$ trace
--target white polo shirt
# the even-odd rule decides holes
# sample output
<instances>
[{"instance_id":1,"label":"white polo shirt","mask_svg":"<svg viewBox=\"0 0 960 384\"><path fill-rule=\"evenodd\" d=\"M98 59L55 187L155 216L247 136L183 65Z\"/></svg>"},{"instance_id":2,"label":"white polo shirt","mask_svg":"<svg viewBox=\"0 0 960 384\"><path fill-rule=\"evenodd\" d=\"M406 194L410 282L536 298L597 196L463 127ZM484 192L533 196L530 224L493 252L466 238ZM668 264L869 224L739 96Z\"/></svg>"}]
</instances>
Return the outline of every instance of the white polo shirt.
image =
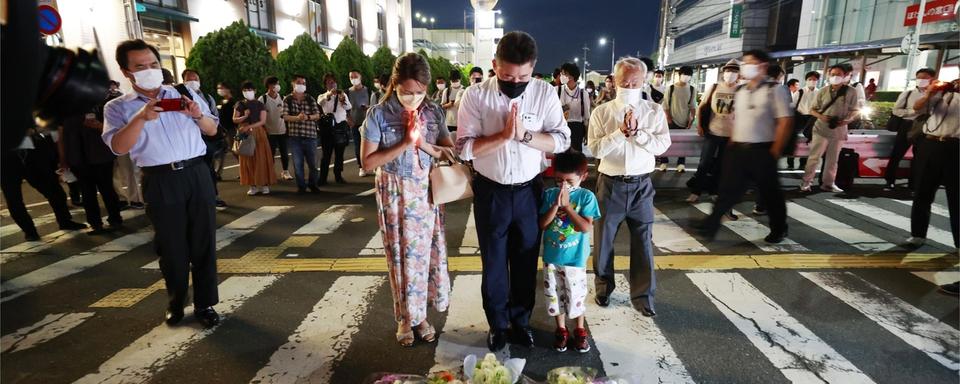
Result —
<instances>
[{"instance_id":1,"label":"white polo shirt","mask_svg":"<svg viewBox=\"0 0 960 384\"><path fill-rule=\"evenodd\" d=\"M481 156L475 156L473 152L474 141L478 138L499 134L503 129L512 104L519 104L518 122L528 131L546 133L552 136L555 142L553 152L557 153L565 151L570 146L570 131L564 119L562 109L554 87L542 80L532 79L521 96L511 100L500 92L497 80L494 76L470 87L463 93L458 113L457 148L463 160L473 160L474 169L483 176L500 184L515 184L530 181L543 170L542 165L543 153L539 150L515 140L510 141L495 150Z\"/></svg>"},{"instance_id":2,"label":"white polo shirt","mask_svg":"<svg viewBox=\"0 0 960 384\"><path fill-rule=\"evenodd\" d=\"M778 84L770 84L768 79L752 90L750 83L744 85L735 93L734 127L731 137L731 141L741 143L758 143L773 142L776 135L776 119L793 116L793 110L790 106L792 99L789 91L785 86Z\"/></svg>"}]
</instances>

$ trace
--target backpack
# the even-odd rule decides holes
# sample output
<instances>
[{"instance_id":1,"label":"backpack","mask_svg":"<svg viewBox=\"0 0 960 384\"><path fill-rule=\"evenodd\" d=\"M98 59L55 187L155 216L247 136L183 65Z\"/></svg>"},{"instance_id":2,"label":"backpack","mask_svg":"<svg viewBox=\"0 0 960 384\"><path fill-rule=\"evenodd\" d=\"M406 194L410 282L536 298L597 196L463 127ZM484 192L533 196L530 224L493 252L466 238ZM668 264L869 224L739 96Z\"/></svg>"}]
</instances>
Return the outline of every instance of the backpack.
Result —
<instances>
[{"instance_id":1,"label":"backpack","mask_svg":"<svg viewBox=\"0 0 960 384\"><path fill-rule=\"evenodd\" d=\"M577 92L574 97L578 94L580 95L581 105L581 119L585 120L585 101L584 99L586 98L584 94L580 88L577 88ZM562 86L558 86L557 89L558 98L562 99L561 93L562 91ZM583 120L583 124L587 124L587 121L584 121Z\"/></svg>"},{"instance_id":2,"label":"backpack","mask_svg":"<svg viewBox=\"0 0 960 384\"><path fill-rule=\"evenodd\" d=\"M693 99L695 94L695 90L693 85L689 85L690 91L690 99L689 99L687 104L693 103ZM670 94L670 98L669 102L671 103L673 102L674 94L674 84L671 84L669 90Z\"/></svg>"}]
</instances>

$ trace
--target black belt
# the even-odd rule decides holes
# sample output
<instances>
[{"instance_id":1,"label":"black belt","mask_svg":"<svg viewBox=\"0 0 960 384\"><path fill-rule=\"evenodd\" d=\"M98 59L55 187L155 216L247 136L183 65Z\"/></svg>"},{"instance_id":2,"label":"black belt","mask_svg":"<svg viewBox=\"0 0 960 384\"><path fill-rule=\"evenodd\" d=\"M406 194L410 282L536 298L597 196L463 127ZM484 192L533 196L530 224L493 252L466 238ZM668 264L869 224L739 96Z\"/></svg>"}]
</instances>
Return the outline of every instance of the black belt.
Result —
<instances>
[{"instance_id":1,"label":"black belt","mask_svg":"<svg viewBox=\"0 0 960 384\"><path fill-rule=\"evenodd\" d=\"M483 176L477 173L477 179L500 189L508 189L510 190L524 188L532 184L536 178L529 180L525 182L512 184L502 184L490 179Z\"/></svg>"},{"instance_id":2,"label":"black belt","mask_svg":"<svg viewBox=\"0 0 960 384\"><path fill-rule=\"evenodd\" d=\"M960 138L953 137L939 136L932 135L928 134L925 134L924 136L926 140L940 142L955 142L960 141Z\"/></svg>"},{"instance_id":3,"label":"black belt","mask_svg":"<svg viewBox=\"0 0 960 384\"><path fill-rule=\"evenodd\" d=\"M601 174L602 176L618 181L626 183L637 183L649 178L649 174L635 175L626 175L616 176Z\"/></svg>"},{"instance_id":4,"label":"black belt","mask_svg":"<svg viewBox=\"0 0 960 384\"><path fill-rule=\"evenodd\" d=\"M179 171L199 164L203 162L203 156L193 158L155 166L142 167L140 169L146 173L151 173L155 174Z\"/></svg>"}]
</instances>

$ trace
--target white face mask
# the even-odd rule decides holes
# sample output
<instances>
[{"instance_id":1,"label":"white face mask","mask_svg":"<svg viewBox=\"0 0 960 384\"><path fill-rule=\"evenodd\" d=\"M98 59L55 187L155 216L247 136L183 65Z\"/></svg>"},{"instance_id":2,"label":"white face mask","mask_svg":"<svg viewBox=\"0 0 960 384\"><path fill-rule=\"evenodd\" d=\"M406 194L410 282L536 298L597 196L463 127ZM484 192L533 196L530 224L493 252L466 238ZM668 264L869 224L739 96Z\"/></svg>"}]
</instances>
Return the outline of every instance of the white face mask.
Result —
<instances>
[{"instance_id":1,"label":"white face mask","mask_svg":"<svg viewBox=\"0 0 960 384\"><path fill-rule=\"evenodd\" d=\"M218 95L222 97L226 96L227 95L227 91L224 89L218 89L217 92Z\"/></svg>"},{"instance_id":2,"label":"white face mask","mask_svg":"<svg viewBox=\"0 0 960 384\"><path fill-rule=\"evenodd\" d=\"M638 105L642 97L642 88L629 88L617 87L616 98L625 104L630 105Z\"/></svg>"},{"instance_id":3,"label":"white face mask","mask_svg":"<svg viewBox=\"0 0 960 384\"><path fill-rule=\"evenodd\" d=\"M396 93L399 100L405 109L409 111L416 110L420 105L424 99L426 95L418 93L419 94L412 94L406 95L400 94L398 89Z\"/></svg>"},{"instance_id":4,"label":"white face mask","mask_svg":"<svg viewBox=\"0 0 960 384\"><path fill-rule=\"evenodd\" d=\"M729 71L723 73L723 79L725 83L731 84L736 82L739 76L737 72L729 72Z\"/></svg>"},{"instance_id":5,"label":"white face mask","mask_svg":"<svg viewBox=\"0 0 960 384\"><path fill-rule=\"evenodd\" d=\"M807 80L806 83L807 87L812 89L816 87L817 83L817 81L815 80Z\"/></svg>"},{"instance_id":6,"label":"white face mask","mask_svg":"<svg viewBox=\"0 0 960 384\"><path fill-rule=\"evenodd\" d=\"M845 77L841 76L833 76L831 77L830 77L829 81L831 85L838 85L842 84L846 81Z\"/></svg>"},{"instance_id":7,"label":"white face mask","mask_svg":"<svg viewBox=\"0 0 960 384\"><path fill-rule=\"evenodd\" d=\"M592 88L586 88L587 93L593 93L594 91L594 89Z\"/></svg>"},{"instance_id":8,"label":"white face mask","mask_svg":"<svg viewBox=\"0 0 960 384\"><path fill-rule=\"evenodd\" d=\"M195 92L199 92L200 88L200 82L198 81L192 80L190 81L185 81L184 84L187 88Z\"/></svg>"},{"instance_id":9,"label":"white face mask","mask_svg":"<svg viewBox=\"0 0 960 384\"><path fill-rule=\"evenodd\" d=\"M928 87L931 81L929 80L931 79L917 79L917 86L920 88L924 88Z\"/></svg>"},{"instance_id":10,"label":"white face mask","mask_svg":"<svg viewBox=\"0 0 960 384\"><path fill-rule=\"evenodd\" d=\"M374 82L376 83L373 83L375 89L380 90L381 88L381 86L379 82Z\"/></svg>"},{"instance_id":11,"label":"white face mask","mask_svg":"<svg viewBox=\"0 0 960 384\"><path fill-rule=\"evenodd\" d=\"M446 86L446 84L444 83L437 83L436 86L438 90L445 90Z\"/></svg>"},{"instance_id":12,"label":"white face mask","mask_svg":"<svg viewBox=\"0 0 960 384\"><path fill-rule=\"evenodd\" d=\"M136 85L140 88L147 91L158 89L162 85L163 79L163 74L161 69L146 69L136 72L132 72Z\"/></svg>"},{"instance_id":13,"label":"white face mask","mask_svg":"<svg viewBox=\"0 0 960 384\"><path fill-rule=\"evenodd\" d=\"M561 75L559 78L561 84L567 84L569 80L569 76Z\"/></svg>"},{"instance_id":14,"label":"white face mask","mask_svg":"<svg viewBox=\"0 0 960 384\"><path fill-rule=\"evenodd\" d=\"M272 87L274 92L280 93L281 88L279 84L277 84Z\"/></svg>"},{"instance_id":15,"label":"white face mask","mask_svg":"<svg viewBox=\"0 0 960 384\"><path fill-rule=\"evenodd\" d=\"M361 79L357 78L351 78L350 81L352 85L356 86L360 84L361 83Z\"/></svg>"},{"instance_id":16,"label":"white face mask","mask_svg":"<svg viewBox=\"0 0 960 384\"><path fill-rule=\"evenodd\" d=\"M744 79L749 80L753 79L759 75L759 66L754 64L743 64L740 68L740 76Z\"/></svg>"},{"instance_id":17,"label":"white face mask","mask_svg":"<svg viewBox=\"0 0 960 384\"><path fill-rule=\"evenodd\" d=\"M295 84L293 88L294 93L305 93L306 89L306 85L304 84Z\"/></svg>"},{"instance_id":18,"label":"white face mask","mask_svg":"<svg viewBox=\"0 0 960 384\"><path fill-rule=\"evenodd\" d=\"M245 99L250 100L254 100L255 98L255 91L249 90L248 91L244 91L242 92Z\"/></svg>"},{"instance_id":19,"label":"white face mask","mask_svg":"<svg viewBox=\"0 0 960 384\"><path fill-rule=\"evenodd\" d=\"M685 83L689 82L689 81L691 77L690 75L681 75L680 78L680 82Z\"/></svg>"}]
</instances>

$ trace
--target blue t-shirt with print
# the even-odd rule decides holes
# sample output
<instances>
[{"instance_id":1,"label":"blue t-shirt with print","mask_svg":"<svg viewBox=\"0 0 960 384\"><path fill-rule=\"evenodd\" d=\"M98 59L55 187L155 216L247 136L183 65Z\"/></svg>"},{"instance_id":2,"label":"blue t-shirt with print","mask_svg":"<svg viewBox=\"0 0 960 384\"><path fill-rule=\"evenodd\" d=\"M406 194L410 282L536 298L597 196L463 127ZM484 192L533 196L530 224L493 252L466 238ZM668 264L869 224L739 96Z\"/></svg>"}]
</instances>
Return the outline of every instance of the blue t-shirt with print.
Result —
<instances>
[{"instance_id":1,"label":"blue t-shirt with print","mask_svg":"<svg viewBox=\"0 0 960 384\"><path fill-rule=\"evenodd\" d=\"M543 255L544 263L562 266L572 266L585 268L587 259L590 253L590 239L588 233L578 232L564 210L559 209L553 221L548 225L543 234L544 251ZM596 219L600 217L600 213L597 200L593 192L585 188L577 188L570 191L570 206L582 217ZM543 192L543 201L540 211L541 215L547 213L555 202L560 191L556 186Z\"/></svg>"}]
</instances>

